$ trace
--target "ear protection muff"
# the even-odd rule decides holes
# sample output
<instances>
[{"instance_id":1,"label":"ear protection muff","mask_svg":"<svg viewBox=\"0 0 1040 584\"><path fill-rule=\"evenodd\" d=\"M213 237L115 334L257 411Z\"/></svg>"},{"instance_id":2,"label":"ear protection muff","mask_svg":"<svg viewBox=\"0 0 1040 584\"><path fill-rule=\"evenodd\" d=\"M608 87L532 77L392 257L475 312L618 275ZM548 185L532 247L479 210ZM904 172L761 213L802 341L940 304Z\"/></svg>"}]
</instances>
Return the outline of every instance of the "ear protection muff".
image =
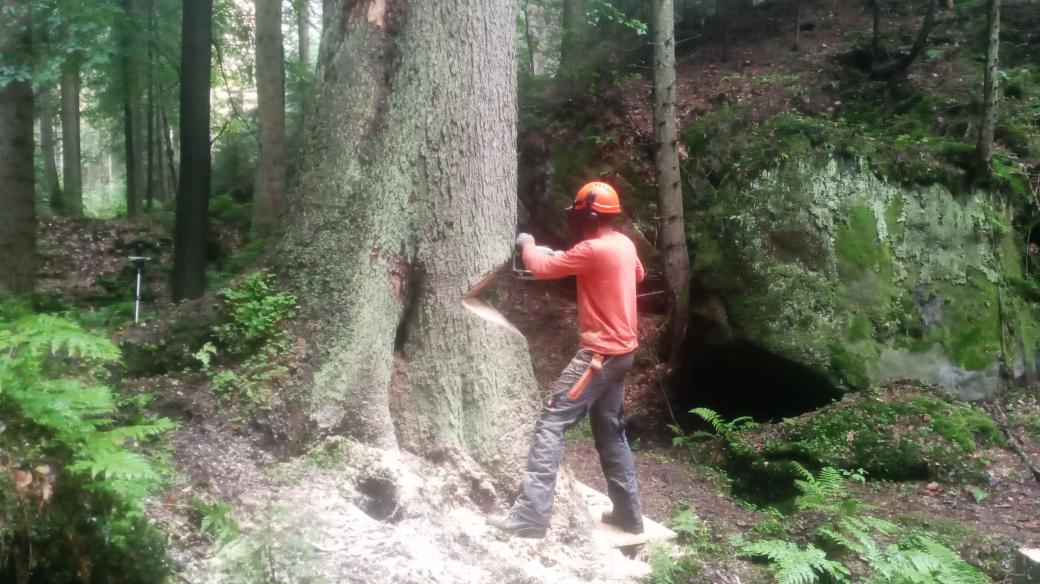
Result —
<instances>
[{"instance_id":1,"label":"ear protection muff","mask_svg":"<svg viewBox=\"0 0 1040 584\"><path fill-rule=\"evenodd\" d=\"M599 215L593 206L595 202L596 198L596 192L592 192L587 195L585 203L586 209L586 216L590 219L597 219Z\"/></svg>"}]
</instances>

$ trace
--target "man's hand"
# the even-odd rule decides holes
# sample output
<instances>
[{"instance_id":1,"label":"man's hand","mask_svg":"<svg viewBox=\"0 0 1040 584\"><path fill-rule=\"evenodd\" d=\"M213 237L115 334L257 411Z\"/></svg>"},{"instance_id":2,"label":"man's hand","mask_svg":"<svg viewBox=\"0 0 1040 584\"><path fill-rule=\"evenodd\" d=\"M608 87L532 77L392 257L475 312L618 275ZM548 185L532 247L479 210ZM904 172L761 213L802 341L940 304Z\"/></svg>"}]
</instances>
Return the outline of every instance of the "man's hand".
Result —
<instances>
[{"instance_id":1,"label":"man's hand","mask_svg":"<svg viewBox=\"0 0 1040 584\"><path fill-rule=\"evenodd\" d=\"M528 244L533 244L535 240L533 236L527 233L521 233L517 236L516 243L516 247L521 249Z\"/></svg>"}]
</instances>

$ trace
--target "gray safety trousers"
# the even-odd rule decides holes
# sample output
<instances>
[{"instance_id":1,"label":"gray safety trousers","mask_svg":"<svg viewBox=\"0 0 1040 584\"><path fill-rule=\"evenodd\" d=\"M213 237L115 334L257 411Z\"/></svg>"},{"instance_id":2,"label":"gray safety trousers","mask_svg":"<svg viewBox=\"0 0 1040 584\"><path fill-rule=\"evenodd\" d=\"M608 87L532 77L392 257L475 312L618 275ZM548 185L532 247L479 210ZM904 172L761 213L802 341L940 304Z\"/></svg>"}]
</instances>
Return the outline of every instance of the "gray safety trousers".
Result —
<instances>
[{"instance_id":1,"label":"gray safety trousers","mask_svg":"<svg viewBox=\"0 0 1040 584\"><path fill-rule=\"evenodd\" d=\"M553 502L557 472L562 459L564 432L588 415L615 516L625 520L642 521L633 457L624 431L623 420L624 378L634 362L634 352L621 355L604 356L602 368L593 372L581 394L573 400L568 397L568 393L590 366L594 353L582 348L562 372L537 422L520 494L511 511L512 517L528 523L541 526L548 525Z\"/></svg>"}]
</instances>

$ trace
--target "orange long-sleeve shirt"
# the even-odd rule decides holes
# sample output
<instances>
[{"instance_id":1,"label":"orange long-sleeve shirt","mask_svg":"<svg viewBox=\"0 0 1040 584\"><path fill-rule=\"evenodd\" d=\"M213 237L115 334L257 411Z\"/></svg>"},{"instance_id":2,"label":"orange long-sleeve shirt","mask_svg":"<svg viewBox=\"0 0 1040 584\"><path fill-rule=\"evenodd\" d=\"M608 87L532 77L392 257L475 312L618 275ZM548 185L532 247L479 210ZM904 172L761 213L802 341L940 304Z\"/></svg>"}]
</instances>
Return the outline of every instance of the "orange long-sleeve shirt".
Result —
<instances>
[{"instance_id":1,"label":"orange long-sleeve shirt","mask_svg":"<svg viewBox=\"0 0 1040 584\"><path fill-rule=\"evenodd\" d=\"M606 355L626 354L638 347L638 333L636 305L636 284L644 279L644 270L631 239L618 232L611 232L599 237L582 241L566 252L549 255L538 252L533 243L524 246L523 259L526 266L537 279L551 279L576 275L580 343L582 347Z\"/></svg>"}]
</instances>

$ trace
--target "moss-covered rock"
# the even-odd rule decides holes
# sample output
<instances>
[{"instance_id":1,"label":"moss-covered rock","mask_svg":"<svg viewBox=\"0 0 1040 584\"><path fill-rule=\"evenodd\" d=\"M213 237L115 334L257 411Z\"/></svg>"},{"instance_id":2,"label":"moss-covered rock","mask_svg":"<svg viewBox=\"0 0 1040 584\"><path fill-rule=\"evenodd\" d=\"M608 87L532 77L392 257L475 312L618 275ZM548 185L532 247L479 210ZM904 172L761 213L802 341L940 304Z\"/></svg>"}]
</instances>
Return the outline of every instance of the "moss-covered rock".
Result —
<instances>
[{"instance_id":1,"label":"moss-covered rock","mask_svg":"<svg viewBox=\"0 0 1040 584\"><path fill-rule=\"evenodd\" d=\"M1004 445L1004 440L996 423L984 412L965 403L948 399L936 388L897 384L883 389L876 389L848 395L841 401L801 416L735 433L727 443L725 465L739 480L735 488L748 498L765 501L785 499L787 486L797 471L791 463L796 462L814 468L864 469L871 478L897 480L934 480L975 483L987 480L985 449Z\"/></svg>"},{"instance_id":2,"label":"moss-covered rock","mask_svg":"<svg viewBox=\"0 0 1040 584\"><path fill-rule=\"evenodd\" d=\"M852 389L887 380L911 377L938 384L961 398L982 398L1002 387L1002 371L1031 376L1037 372L1040 339L1034 299L1017 293L1008 278L1021 278L1021 256L1011 224L1011 214L1000 198L981 191L957 194L940 185L910 187L886 181L871 170L865 158L845 157L817 136L819 122L808 122L803 133L796 133L794 122L769 120L759 131L768 140L752 139L746 147L772 157L772 164L745 162L725 172L756 166L761 169L753 179L703 190L689 216L695 281L702 294L724 298L729 326L740 336L797 362L823 371L836 386ZM686 137L691 153L711 144L710 131L696 127Z\"/></svg>"}]
</instances>

